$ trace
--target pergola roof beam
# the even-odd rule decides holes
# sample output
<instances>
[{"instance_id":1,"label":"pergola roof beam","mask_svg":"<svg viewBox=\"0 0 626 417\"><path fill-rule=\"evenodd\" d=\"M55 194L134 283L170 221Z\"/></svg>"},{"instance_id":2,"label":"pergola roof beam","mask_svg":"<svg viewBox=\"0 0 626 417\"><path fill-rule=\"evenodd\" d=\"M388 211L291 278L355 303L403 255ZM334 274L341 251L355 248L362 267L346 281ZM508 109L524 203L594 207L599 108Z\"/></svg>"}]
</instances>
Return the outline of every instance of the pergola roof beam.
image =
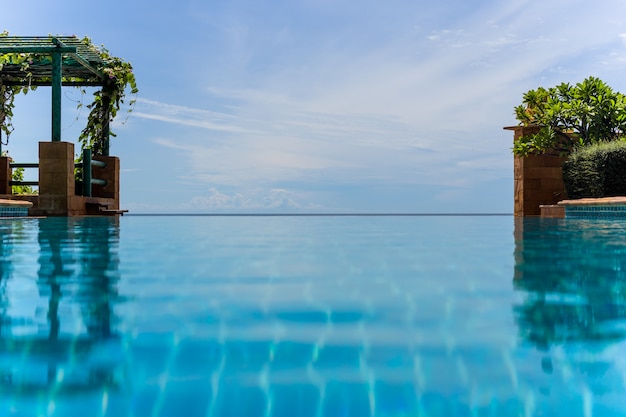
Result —
<instances>
[{"instance_id":1,"label":"pergola roof beam","mask_svg":"<svg viewBox=\"0 0 626 417\"><path fill-rule=\"evenodd\" d=\"M18 81L2 81L2 84L8 86L22 86L26 85L37 86L51 86L51 81L37 80L33 80L28 82ZM102 81L74 81L62 80L62 86L66 86L79 87L83 86L88 87L102 87Z\"/></svg>"},{"instance_id":2,"label":"pergola roof beam","mask_svg":"<svg viewBox=\"0 0 626 417\"><path fill-rule=\"evenodd\" d=\"M15 53L28 53L51 54L57 52L75 54L78 48L71 46L0 46L0 54Z\"/></svg>"},{"instance_id":3,"label":"pergola roof beam","mask_svg":"<svg viewBox=\"0 0 626 417\"><path fill-rule=\"evenodd\" d=\"M50 78L52 74L52 60L46 57L58 54L62 55L62 75L63 85L103 85L108 78L98 69L107 65L93 45L88 44L74 36L21 37L7 36L0 36L0 54L34 54L33 62L29 62L28 68L22 69L22 65L6 63L0 71L0 78L5 85L50 85Z\"/></svg>"},{"instance_id":4,"label":"pergola roof beam","mask_svg":"<svg viewBox=\"0 0 626 417\"><path fill-rule=\"evenodd\" d=\"M77 52L74 46L74 51L69 54L74 60L93 73L99 77L104 79L104 75L90 64L87 60L81 57ZM52 41L56 46L57 50L60 49L65 49L69 47L56 37L52 37Z\"/></svg>"},{"instance_id":5,"label":"pergola roof beam","mask_svg":"<svg viewBox=\"0 0 626 417\"><path fill-rule=\"evenodd\" d=\"M69 55L84 67L100 78L102 79L104 78L104 74L95 68L86 60L76 53L72 53Z\"/></svg>"}]
</instances>

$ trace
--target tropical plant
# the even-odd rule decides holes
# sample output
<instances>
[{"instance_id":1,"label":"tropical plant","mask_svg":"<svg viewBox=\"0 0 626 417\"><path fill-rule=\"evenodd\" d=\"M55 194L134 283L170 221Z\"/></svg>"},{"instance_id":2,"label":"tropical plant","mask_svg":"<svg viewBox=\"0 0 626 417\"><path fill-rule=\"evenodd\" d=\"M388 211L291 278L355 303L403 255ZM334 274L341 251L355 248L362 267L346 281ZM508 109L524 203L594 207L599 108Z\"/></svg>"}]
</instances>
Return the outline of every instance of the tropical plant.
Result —
<instances>
[{"instance_id":1,"label":"tropical plant","mask_svg":"<svg viewBox=\"0 0 626 417\"><path fill-rule=\"evenodd\" d=\"M626 96L614 90L600 79L594 77L590 77L575 85L566 83L547 89L540 87L524 94L522 104L515 108L515 115L521 126L536 126L539 130L533 134L527 135L515 141L513 149L514 154L523 156L533 153L544 153L548 151L555 151L567 154L575 148L603 141L617 140L626 130Z\"/></svg>"}]
</instances>

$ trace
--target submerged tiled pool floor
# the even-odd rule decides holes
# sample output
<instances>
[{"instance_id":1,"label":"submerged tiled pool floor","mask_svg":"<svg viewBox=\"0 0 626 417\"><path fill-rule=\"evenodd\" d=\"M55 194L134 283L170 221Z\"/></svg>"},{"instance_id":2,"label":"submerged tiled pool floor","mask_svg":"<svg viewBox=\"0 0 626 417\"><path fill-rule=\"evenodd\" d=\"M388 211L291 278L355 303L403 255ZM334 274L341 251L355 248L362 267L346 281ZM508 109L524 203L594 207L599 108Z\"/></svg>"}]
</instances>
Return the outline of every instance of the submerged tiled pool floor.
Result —
<instances>
[{"instance_id":1,"label":"submerged tiled pool floor","mask_svg":"<svg viewBox=\"0 0 626 417\"><path fill-rule=\"evenodd\" d=\"M226 416L626 416L624 350L626 306L623 298L626 223L561 219L529 219L516 222L509 216L299 217L189 217L127 216L120 219L101 218L0 221L0 313L0 415Z\"/></svg>"}]
</instances>

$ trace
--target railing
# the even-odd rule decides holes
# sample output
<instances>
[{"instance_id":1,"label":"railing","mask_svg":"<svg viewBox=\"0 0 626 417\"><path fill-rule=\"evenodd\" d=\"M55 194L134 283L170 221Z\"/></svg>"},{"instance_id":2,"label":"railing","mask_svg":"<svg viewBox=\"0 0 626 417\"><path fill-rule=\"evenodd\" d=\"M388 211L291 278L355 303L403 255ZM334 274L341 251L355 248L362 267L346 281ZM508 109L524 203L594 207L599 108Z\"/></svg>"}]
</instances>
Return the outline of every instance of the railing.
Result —
<instances>
[{"instance_id":1,"label":"railing","mask_svg":"<svg viewBox=\"0 0 626 417\"><path fill-rule=\"evenodd\" d=\"M10 186L38 186L40 182L36 181L24 181L10 180L9 183ZM9 165L11 169L16 168L39 168L39 163L10 163Z\"/></svg>"},{"instance_id":2,"label":"railing","mask_svg":"<svg viewBox=\"0 0 626 417\"><path fill-rule=\"evenodd\" d=\"M92 197L92 185L107 186L107 181L106 180L93 177L92 167L106 168L106 164L104 161L94 160L93 161L91 149L83 149L83 162L74 164L76 168L82 168L82 177L83 185L82 196ZM9 180L9 186L38 186L40 181L27 181ZM39 168L39 163L10 163L10 168Z\"/></svg>"},{"instance_id":3,"label":"railing","mask_svg":"<svg viewBox=\"0 0 626 417\"><path fill-rule=\"evenodd\" d=\"M95 178L93 178L92 171L92 167L95 166L101 168L106 168L106 162L96 160L92 160L92 154L91 149L83 149L83 163L78 165L82 165L83 171L83 196L92 197L92 185L97 185L106 186L107 182L106 180Z\"/></svg>"}]
</instances>

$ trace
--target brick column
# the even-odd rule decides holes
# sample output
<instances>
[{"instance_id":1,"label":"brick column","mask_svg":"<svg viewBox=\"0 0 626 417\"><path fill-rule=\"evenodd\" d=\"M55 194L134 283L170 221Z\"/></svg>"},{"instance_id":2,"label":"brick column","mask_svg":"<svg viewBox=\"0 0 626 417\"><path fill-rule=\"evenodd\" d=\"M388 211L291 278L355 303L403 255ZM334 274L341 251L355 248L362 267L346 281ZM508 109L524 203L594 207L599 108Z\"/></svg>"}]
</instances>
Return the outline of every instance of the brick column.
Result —
<instances>
[{"instance_id":1,"label":"brick column","mask_svg":"<svg viewBox=\"0 0 626 417\"><path fill-rule=\"evenodd\" d=\"M530 155L524 157L514 156L514 216L541 215L540 205L551 205L567 199L562 177L562 165L566 158L557 155L546 154ZM532 126L515 126L503 128L514 131L514 141L524 136L536 133L540 128Z\"/></svg>"},{"instance_id":2,"label":"brick column","mask_svg":"<svg viewBox=\"0 0 626 417\"><path fill-rule=\"evenodd\" d=\"M72 206L72 202L75 198L74 153L74 144L66 142L39 142L39 209L52 216L66 216L71 214Z\"/></svg>"}]
</instances>

